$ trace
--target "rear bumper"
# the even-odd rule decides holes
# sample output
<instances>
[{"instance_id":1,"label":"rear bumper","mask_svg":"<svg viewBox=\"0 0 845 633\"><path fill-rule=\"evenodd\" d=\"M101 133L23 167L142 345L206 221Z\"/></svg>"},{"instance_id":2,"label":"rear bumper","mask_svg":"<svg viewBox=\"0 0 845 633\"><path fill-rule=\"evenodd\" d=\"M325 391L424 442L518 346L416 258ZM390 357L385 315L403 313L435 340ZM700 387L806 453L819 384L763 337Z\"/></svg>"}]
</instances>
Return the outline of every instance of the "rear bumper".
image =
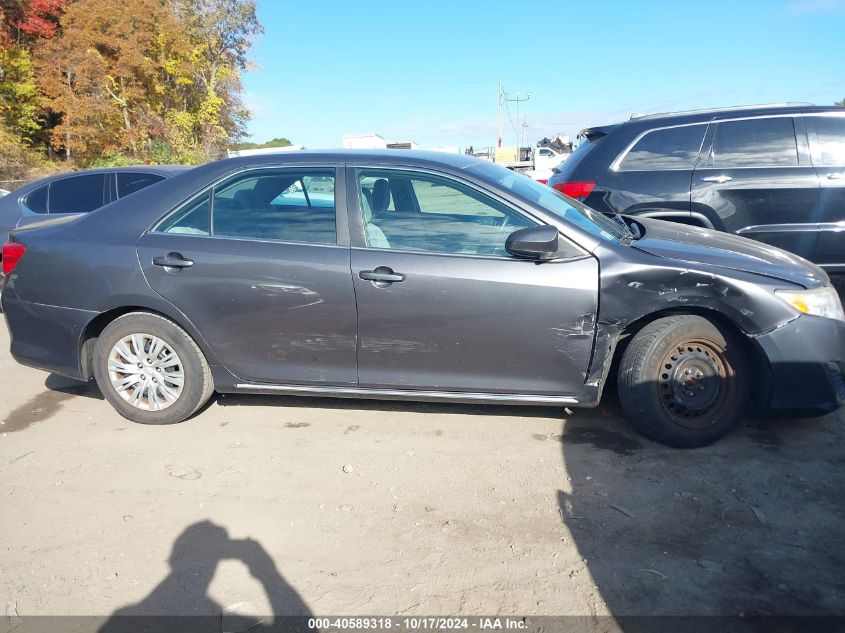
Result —
<instances>
[{"instance_id":1,"label":"rear bumper","mask_svg":"<svg viewBox=\"0 0 845 633\"><path fill-rule=\"evenodd\" d=\"M21 364L56 373L75 379L84 380L80 359L80 345L82 333L87 325L98 314L95 312L22 302L15 293L13 284L5 284L0 301L11 340L11 353L15 360Z\"/></svg>"},{"instance_id":2,"label":"rear bumper","mask_svg":"<svg viewBox=\"0 0 845 633\"><path fill-rule=\"evenodd\" d=\"M845 405L845 323L821 317L802 316L781 327L753 338L768 359L770 375L768 396L763 398L764 410L777 415L822 415L833 411Z\"/></svg>"}]
</instances>

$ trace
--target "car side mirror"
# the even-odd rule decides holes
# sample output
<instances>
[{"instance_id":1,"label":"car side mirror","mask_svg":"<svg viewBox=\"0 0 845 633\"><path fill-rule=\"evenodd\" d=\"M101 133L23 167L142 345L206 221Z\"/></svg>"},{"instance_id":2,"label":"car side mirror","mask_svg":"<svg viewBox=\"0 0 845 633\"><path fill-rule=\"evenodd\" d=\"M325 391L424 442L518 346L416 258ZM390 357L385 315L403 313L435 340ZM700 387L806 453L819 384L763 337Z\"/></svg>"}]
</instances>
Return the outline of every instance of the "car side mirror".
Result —
<instances>
[{"instance_id":1,"label":"car side mirror","mask_svg":"<svg viewBox=\"0 0 845 633\"><path fill-rule=\"evenodd\" d=\"M509 253L517 257L542 261L552 259L558 251L559 230L555 227L550 225L542 225L544 226L532 227L518 230L508 236L505 247Z\"/></svg>"}]
</instances>

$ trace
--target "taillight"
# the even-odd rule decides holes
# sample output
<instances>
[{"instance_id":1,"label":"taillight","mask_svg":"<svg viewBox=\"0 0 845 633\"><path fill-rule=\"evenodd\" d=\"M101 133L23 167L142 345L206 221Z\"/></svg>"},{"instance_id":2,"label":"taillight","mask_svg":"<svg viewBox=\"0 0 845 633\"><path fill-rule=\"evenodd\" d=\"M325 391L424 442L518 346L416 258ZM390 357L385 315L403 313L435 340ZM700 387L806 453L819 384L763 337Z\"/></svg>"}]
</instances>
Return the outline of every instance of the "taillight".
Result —
<instances>
[{"instance_id":1,"label":"taillight","mask_svg":"<svg viewBox=\"0 0 845 633\"><path fill-rule=\"evenodd\" d=\"M13 270L15 266L26 251L26 247L22 243L7 242L2 248L2 264L3 274L7 275Z\"/></svg>"},{"instance_id":2,"label":"taillight","mask_svg":"<svg viewBox=\"0 0 845 633\"><path fill-rule=\"evenodd\" d=\"M553 188L568 196L575 198L585 198L594 190L596 183L593 181L578 181L574 182L561 182L552 184Z\"/></svg>"},{"instance_id":3,"label":"taillight","mask_svg":"<svg viewBox=\"0 0 845 633\"><path fill-rule=\"evenodd\" d=\"M548 179L538 179L537 182L541 184L546 185L548 184Z\"/></svg>"}]
</instances>

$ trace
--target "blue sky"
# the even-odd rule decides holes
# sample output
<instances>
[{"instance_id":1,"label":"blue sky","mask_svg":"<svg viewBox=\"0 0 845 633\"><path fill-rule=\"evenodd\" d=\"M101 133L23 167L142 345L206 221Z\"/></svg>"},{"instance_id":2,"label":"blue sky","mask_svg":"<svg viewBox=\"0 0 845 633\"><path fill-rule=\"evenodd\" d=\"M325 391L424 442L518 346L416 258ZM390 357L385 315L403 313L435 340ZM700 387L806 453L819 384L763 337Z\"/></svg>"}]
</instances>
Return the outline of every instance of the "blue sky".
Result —
<instances>
[{"instance_id":1,"label":"blue sky","mask_svg":"<svg viewBox=\"0 0 845 633\"><path fill-rule=\"evenodd\" d=\"M531 93L530 102L520 104L520 117L527 115L529 142L560 131L574 135L582 127L625 119L632 113L781 101L806 101L825 104L845 98L845 0L745 0L693 2L656 0L604 1L463 0L377 1L324 0L312 3L259 0L259 17L266 31L255 43L252 55L256 67L243 77L247 103L254 113L248 130L256 142L283 136L312 148L339 147L343 133L376 132L391 140L414 140L421 145L494 146L497 134L497 83L500 78L509 93ZM516 134L505 116L504 145L514 145Z\"/></svg>"}]
</instances>

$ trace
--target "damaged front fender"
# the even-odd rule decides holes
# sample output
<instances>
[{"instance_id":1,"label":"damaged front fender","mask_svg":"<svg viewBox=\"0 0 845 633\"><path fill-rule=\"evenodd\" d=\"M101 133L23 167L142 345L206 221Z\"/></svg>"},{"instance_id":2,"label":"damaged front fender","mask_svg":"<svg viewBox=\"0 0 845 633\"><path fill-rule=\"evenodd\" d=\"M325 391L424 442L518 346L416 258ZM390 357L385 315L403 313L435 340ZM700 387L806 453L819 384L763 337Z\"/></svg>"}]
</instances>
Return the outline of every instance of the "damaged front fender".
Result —
<instances>
[{"instance_id":1,"label":"damaged front fender","mask_svg":"<svg viewBox=\"0 0 845 633\"><path fill-rule=\"evenodd\" d=\"M798 315L773 294L775 289L792 286L787 282L745 272L698 264L693 267L677 261L673 262L630 249L623 260L613 249L600 254L600 303L593 352L580 401L586 406L597 405L609 376L616 349L621 340L647 322L666 314L691 313L719 315L745 334L751 336L775 329L795 319Z\"/></svg>"}]
</instances>

